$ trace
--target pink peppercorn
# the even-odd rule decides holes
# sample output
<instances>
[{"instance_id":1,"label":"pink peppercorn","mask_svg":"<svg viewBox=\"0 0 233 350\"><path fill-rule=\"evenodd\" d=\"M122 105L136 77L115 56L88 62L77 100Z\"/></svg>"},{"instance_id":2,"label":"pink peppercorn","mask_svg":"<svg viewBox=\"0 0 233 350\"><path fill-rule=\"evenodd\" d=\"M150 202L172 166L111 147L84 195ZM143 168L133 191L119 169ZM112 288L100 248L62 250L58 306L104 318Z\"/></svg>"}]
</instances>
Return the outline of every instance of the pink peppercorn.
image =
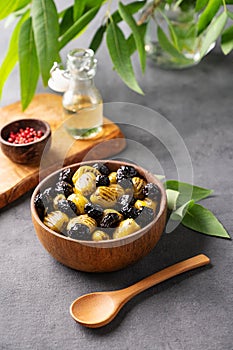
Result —
<instances>
[{"instance_id":1,"label":"pink peppercorn","mask_svg":"<svg viewBox=\"0 0 233 350\"><path fill-rule=\"evenodd\" d=\"M18 132L14 133L12 130L8 138L8 142L15 144L26 144L35 141L39 140L44 134L42 130L35 130L34 128L26 127L26 129L20 128Z\"/></svg>"}]
</instances>

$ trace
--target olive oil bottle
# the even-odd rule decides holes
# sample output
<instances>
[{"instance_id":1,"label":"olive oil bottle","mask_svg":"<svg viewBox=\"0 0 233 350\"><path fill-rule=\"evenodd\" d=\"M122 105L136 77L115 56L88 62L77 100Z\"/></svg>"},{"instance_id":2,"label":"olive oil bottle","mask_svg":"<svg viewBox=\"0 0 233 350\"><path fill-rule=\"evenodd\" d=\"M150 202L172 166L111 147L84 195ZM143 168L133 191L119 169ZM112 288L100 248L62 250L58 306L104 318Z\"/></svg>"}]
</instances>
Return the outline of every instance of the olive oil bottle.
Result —
<instances>
[{"instance_id":1,"label":"olive oil bottle","mask_svg":"<svg viewBox=\"0 0 233 350\"><path fill-rule=\"evenodd\" d=\"M102 130L103 118L103 103L101 95L94 83L94 77L96 73L97 61L92 50L88 49L76 49L69 52L67 56L67 69L70 75L69 89L64 93L62 102L63 104L63 124L68 133L76 139L87 139L95 137Z\"/></svg>"}]
</instances>

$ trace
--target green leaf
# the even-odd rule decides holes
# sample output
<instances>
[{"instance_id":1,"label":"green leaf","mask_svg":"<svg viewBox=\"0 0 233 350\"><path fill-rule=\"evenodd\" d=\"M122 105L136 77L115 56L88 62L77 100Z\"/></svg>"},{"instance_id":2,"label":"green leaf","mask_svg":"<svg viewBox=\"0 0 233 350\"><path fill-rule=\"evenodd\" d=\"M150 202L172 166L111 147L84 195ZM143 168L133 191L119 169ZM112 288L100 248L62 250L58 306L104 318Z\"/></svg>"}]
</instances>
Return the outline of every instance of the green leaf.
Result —
<instances>
[{"instance_id":1,"label":"green leaf","mask_svg":"<svg viewBox=\"0 0 233 350\"><path fill-rule=\"evenodd\" d=\"M127 5L125 5L125 6L127 10L131 15L138 12L146 3L146 1L136 1L131 3ZM112 15L112 20L114 23L118 23L122 21L122 18L118 10L116 10Z\"/></svg>"},{"instance_id":2,"label":"green leaf","mask_svg":"<svg viewBox=\"0 0 233 350\"><path fill-rule=\"evenodd\" d=\"M23 110L25 110L31 101L34 95L39 77L39 68L38 61L34 39L34 36L32 26L32 19L30 18L24 22L21 28L19 38L19 63L20 71L21 93L21 102Z\"/></svg>"},{"instance_id":3,"label":"green leaf","mask_svg":"<svg viewBox=\"0 0 233 350\"><path fill-rule=\"evenodd\" d=\"M0 3L0 20L3 19L9 15L16 10L22 7L22 6L25 2L25 0L10 0L4 1L6 0L1 0Z\"/></svg>"},{"instance_id":4,"label":"green leaf","mask_svg":"<svg viewBox=\"0 0 233 350\"><path fill-rule=\"evenodd\" d=\"M200 16L198 22L198 35L204 31L213 19L216 14L218 11L222 3L222 0L209 0L207 5L205 9Z\"/></svg>"},{"instance_id":5,"label":"green leaf","mask_svg":"<svg viewBox=\"0 0 233 350\"><path fill-rule=\"evenodd\" d=\"M31 0L20 0L19 2L18 0L18 5L15 9L14 11L19 11L26 6L31 3Z\"/></svg>"},{"instance_id":6,"label":"green leaf","mask_svg":"<svg viewBox=\"0 0 233 350\"><path fill-rule=\"evenodd\" d=\"M111 59L117 72L122 79L128 87L137 92L143 95L143 93L136 80L130 58L129 50L127 44L127 42L120 28L112 21L108 26L107 31L107 44Z\"/></svg>"},{"instance_id":7,"label":"green leaf","mask_svg":"<svg viewBox=\"0 0 233 350\"><path fill-rule=\"evenodd\" d=\"M174 190L168 189L166 189L167 202L167 206L169 210L175 210L177 206L177 200L179 196L179 192Z\"/></svg>"},{"instance_id":8,"label":"green leaf","mask_svg":"<svg viewBox=\"0 0 233 350\"><path fill-rule=\"evenodd\" d=\"M196 2L195 11L198 12L202 10L207 4L208 2L208 0L197 0Z\"/></svg>"},{"instance_id":9,"label":"green leaf","mask_svg":"<svg viewBox=\"0 0 233 350\"><path fill-rule=\"evenodd\" d=\"M96 32L89 46L94 52L96 52L101 44L103 39L104 34L106 30L106 26L100 26Z\"/></svg>"},{"instance_id":10,"label":"green leaf","mask_svg":"<svg viewBox=\"0 0 233 350\"><path fill-rule=\"evenodd\" d=\"M233 49L233 26L229 27L222 33L221 43L221 46L222 50L225 55L229 54Z\"/></svg>"},{"instance_id":11,"label":"green leaf","mask_svg":"<svg viewBox=\"0 0 233 350\"><path fill-rule=\"evenodd\" d=\"M47 86L48 81L50 74L50 70L53 65L54 61L60 61L59 57L58 40L59 33L58 14L53 0L33 0L32 5L31 11L32 17L32 24L33 28L36 47L40 70L42 77L44 85Z\"/></svg>"},{"instance_id":12,"label":"green leaf","mask_svg":"<svg viewBox=\"0 0 233 350\"><path fill-rule=\"evenodd\" d=\"M59 45L59 50L60 50L68 43L79 33L88 25L95 16L99 10L99 8L98 6L91 9L78 19L60 38Z\"/></svg>"},{"instance_id":13,"label":"green leaf","mask_svg":"<svg viewBox=\"0 0 233 350\"><path fill-rule=\"evenodd\" d=\"M160 13L163 17L167 23L171 39L173 44L178 51L179 51L178 39L174 28L169 19L165 14L164 11L160 11Z\"/></svg>"},{"instance_id":14,"label":"green leaf","mask_svg":"<svg viewBox=\"0 0 233 350\"><path fill-rule=\"evenodd\" d=\"M86 2L85 0L76 0L74 1L73 12L73 16L74 22L79 18L80 18L84 11L85 6Z\"/></svg>"},{"instance_id":15,"label":"green leaf","mask_svg":"<svg viewBox=\"0 0 233 350\"><path fill-rule=\"evenodd\" d=\"M203 233L207 235L220 237L225 238L230 238L229 234L227 232L223 226L214 215L212 212L202 206L198 204L194 204L190 207L189 207L183 219L182 220L182 224L187 227L196 231Z\"/></svg>"},{"instance_id":16,"label":"green leaf","mask_svg":"<svg viewBox=\"0 0 233 350\"><path fill-rule=\"evenodd\" d=\"M170 189L175 191L179 191L180 194L178 200L178 205L182 205L188 201L190 200L194 200L195 202L205 198L209 196L213 193L213 190L208 189L201 187L195 186L191 184L174 180L169 180L164 183L165 188Z\"/></svg>"},{"instance_id":17,"label":"green leaf","mask_svg":"<svg viewBox=\"0 0 233 350\"><path fill-rule=\"evenodd\" d=\"M62 15L62 19L59 25L60 30L59 31L59 36L62 36L73 24L74 23L73 18L73 6L71 6L64 11Z\"/></svg>"},{"instance_id":18,"label":"green leaf","mask_svg":"<svg viewBox=\"0 0 233 350\"><path fill-rule=\"evenodd\" d=\"M168 39L164 32L163 31L159 25L157 29L158 34L158 38L160 46L167 52L172 56L184 62L191 62L192 60L185 58L185 56L180 53Z\"/></svg>"},{"instance_id":19,"label":"green leaf","mask_svg":"<svg viewBox=\"0 0 233 350\"><path fill-rule=\"evenodd\" d=\"M95 33L89 46L89 47L95 51L98 49L102 41L104 33L107 29L107 25L101 25ZM139 2L137 1L124 6L126 7L128 12L130 12L131 15L138 11L144 6L145 2L146 1L141 1ZM122 17L120 15L118 10L112 14L112 20L116 23L118 23L122 21ZM130 50L131 54L130 55L136 50L136 47L134 38L130 35L128 44L132 46ZM142 28L146 28L146 26L142 25L138 27L141 33L143 39L145 35L145 30ZM144 30L144 35L143 33Z\"/></svg>"},{"instance_id":20,"label":"green leaf","mask_svg":"<svg viewBox=\"0 0 233 350\"><path fill-rule=\"evenodd\" d=\"M213 20L208 29L202 43L201 52L201 57L203 57L208 51L212 43L214 43L221 34L223 30L227 20L227 13L224 11L217 17Z\"/></svg>"},{"instance_id":21,"label":"green leaf","mask_svg":"<svg viewBox=\"0 0 233 350\"><path fill-rule=\"evenodd\" d=\"M95 7L99 7L104 3L107 1L105 0L85 0L85 11Z\"/></svg>"},{"instance_id":22,"label":"green leaf","mask_svg":"<svg viewBox=\"0 0 233 350\"><path fill-rule=\"evenodd\" d=\"M134 19L128 10L126 6L124 6L120 1L119 6L119 12L124 21L126 22L132 31L134 38L137 50L138 50L139 57L142 71L143 72L145 71L146 63L146 56L144 40L140 32L139 27L136 23Z\"/></svg>"},{"instance_id":23,"label":"green leaf","mask_svg":"<svg viewBox=\"0 0 233 350\"><path fill-rule=\"evenodd\" d=\"M131 33L129 37L126 40L127 45L128 47L130 57L136 50L136 45L134 37L132 33Z\"/></svg>"},{"instance_id":24,"label":"green leaf","mask_svg":"<svg viewBox=\"0 0 233 350\"><path fill-rule=\"evenodd\" d=\"M177 221L178 221L182 220L185 214L188 209L189 208L195 203L194 200L191 200L185 203L177 209L171 214L170 219Z\"/></svg>"},{"instance_id":25,"label":"green leaf","mask_svg":"<svg viewBox=\"0 0 233 350\"><path fill-rule=\"evenodd\" d=\"M179 45L177 36L175 31L170 21L168 19L168 26L171 39L173 44L178 51L179 49Z\"/></svg>"},{"instance_id":26,"label":"green leaf","mask_svg":"<svg viewBox=\"0 0 233 350\"><path fill-rule=\"evenodd\" d=\"M126 38L127 44L129 51L130 57L136 50L136 45L134 37L135 36L131 33L127 39ZM145 36L145 35L147 27L147 23L144 23L142 24L138 27L141 35L143 38L144 40Z\"/></svg>"},{"instance_id":27,"label":"green leaf","mask_svg":"<svg viewBox=\"0 0 233 350\"><path fill-rule=\"evenodd\" d=\"M29 11L27 11L21 18L17 24L12 34L7 52L5 57L1 65L0 70L0 78L1 76L0 83L0 98L2 94L3 87L8 77L15 66L18 60L18 42L19 34L21 26L26 19L27 19L29 15Z\"/></svg>"}]
</instances>

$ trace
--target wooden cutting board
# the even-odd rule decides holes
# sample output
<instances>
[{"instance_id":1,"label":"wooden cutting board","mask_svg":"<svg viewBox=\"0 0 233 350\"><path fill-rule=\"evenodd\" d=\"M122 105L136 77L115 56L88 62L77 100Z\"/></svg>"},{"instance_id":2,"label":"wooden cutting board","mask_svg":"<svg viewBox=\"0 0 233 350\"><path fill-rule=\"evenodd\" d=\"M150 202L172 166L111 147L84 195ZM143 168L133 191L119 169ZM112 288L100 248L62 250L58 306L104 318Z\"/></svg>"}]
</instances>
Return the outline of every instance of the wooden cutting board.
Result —
<instances>
[{"instance_id":1,"label":"wooden cutting board","mask_svg":"<svg viewBox=\"0 0 233 350\"><path fill-rule=\"evenodd\" d=\"M62 127L62 105L61 96L52 94L37 94L26 111L22 113L20 101L0 109L0 129L6 124L14 120L24 118L35 118L45 120L50 124L52 132L52 142L50 150L42 158L40 166L27 166L15 163L10 160L0 151L0 208L1 208L12 202L31 189L35 187L42 178L57 169L70 164L86 160L104 159L112 156L123 150L126 144L125 138L118 126L106 118L104 118L104 124L102 132L95 139L78 141L74 140Z\"/></svg>"}]
</instances>

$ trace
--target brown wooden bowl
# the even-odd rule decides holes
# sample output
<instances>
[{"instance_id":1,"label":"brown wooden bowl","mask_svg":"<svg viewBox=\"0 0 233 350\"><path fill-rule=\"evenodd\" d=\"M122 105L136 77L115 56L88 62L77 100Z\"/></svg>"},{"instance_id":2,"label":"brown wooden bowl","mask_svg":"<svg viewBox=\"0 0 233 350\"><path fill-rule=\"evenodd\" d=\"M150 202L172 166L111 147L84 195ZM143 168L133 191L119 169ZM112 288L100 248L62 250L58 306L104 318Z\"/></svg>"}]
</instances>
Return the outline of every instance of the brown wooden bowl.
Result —
<instances>
[{"instance_id":1,"label":"brown wooden bowl","mask_svg":"<svg viewBox=\"0 0 233 350\"><path fill-rule=\"evenodd\" d=\"M33 165L38 165L41 159L41 157L45 148L49 149L51 142L51 130L49 125L47 122L37 119L21 119L12 122L6 125L1 129L0 134L0 140L2 152L10 159L14 162L22 164ZM43 131L43 136L38 140L25 144L14 144L7 141L11 131L15 133L19 131L20 128L24 129L27 127L33 127L36 131L40 130Z\"/></svg>"},{"instance_id":2,"label":"brown wooden bowl","mask_svg":"<svg viewBox=\"0 0 233 350\"><path fill-rule=\"evenodd\" d=\"M149 253L154 247L158 241L163 231L165 225L167 208L166 201L166 194L162 183L152 174L140 167L128 163L110 160L100 160L96 162L105 163L112 172L116 170L122 165L133 165L142 176L149 182L155 183L160 188L161 194L161 200L159 212L153 221L149 225L130 235L122 238L109 240L100 242L75 240L55 232L47 227L40 219L35 208L34 201L36 196L41 190L51 186L54 182L58 174L61 170L55 172L43 180L35 189L31 199L31 209L32 219L38 238L46 250L57 260L61 263L74 269L89 272L105 272L118 270L134 263ZM75 171L82 165L94 164L93 160L88 162L75 164L70 167Z\"/></svg>"}]
</instances>

